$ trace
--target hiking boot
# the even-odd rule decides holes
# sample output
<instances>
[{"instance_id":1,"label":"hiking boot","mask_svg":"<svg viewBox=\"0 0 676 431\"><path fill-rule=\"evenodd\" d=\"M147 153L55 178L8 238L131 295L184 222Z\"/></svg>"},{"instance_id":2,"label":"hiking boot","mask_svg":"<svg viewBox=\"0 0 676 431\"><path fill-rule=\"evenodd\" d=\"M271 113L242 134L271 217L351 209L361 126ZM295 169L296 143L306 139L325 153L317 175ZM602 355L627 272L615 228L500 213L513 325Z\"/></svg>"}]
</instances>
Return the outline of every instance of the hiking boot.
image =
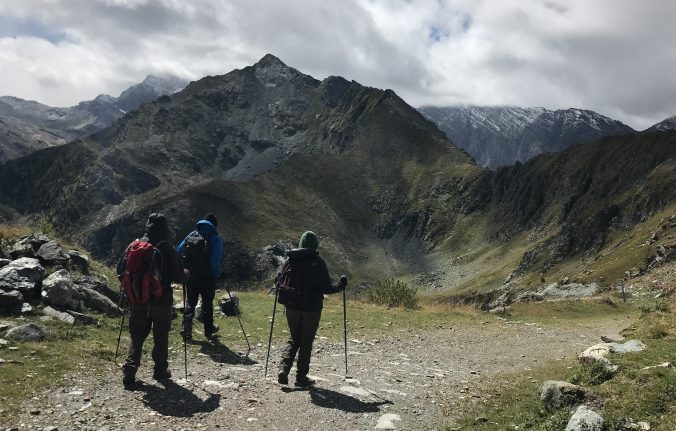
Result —
<instances>
[{"instance_id":1,"label":"hiking boot","mask_svg":"<svg viewBox=\"0 0 676 431\"><path fill-rule=\"evenodd\" d=\"M287 385L288 383L288 375L284 371L280 371L278 374L278 383L283 385Z\"/></svg>"},{"instance_id":2,"label":"hiking boot","mask_svg":"<svg viewBox=\"0 0 676 431\"><path fill-rule=\"evenodd\" d=\"M306 387L314 385L316 382L312 379L306 376L297 376L295 382L295 386L300 387Z\"/></svg>"},{"instance_id":3,"label":"hiking boot","mask_svg":"<svg viewBox=\"0 0 676 431\"><path fill-rule=\"evenodd\" d=\"M171 377L171 373L168 369L164 369L166 370L158 371L156 370L153 374L153 379L158 380L170 379Z\"/></svg>"},{"instance_id":4,"label":"hiking boot","mask_svg":"<svg viewBox=\"0 0 676 431\"><path fill-rule=\"evenodd\" d=\"M205 329L205 336L208 338L212 337L213 335L219 331L219 326L217 325L212 325L211 329L209 330Z\"/></svg>"},{"instance_id":5,"label":"hiking boot","mask_svg":"<svg viewBox=\"0 0 676 431\"><path fill-rule=\"evenodd\" d=\"M125 373L123 376L122 382L124 387L126 388L133 387L136 383L135 374L131 374Z\"/></svg>"}]
</instances>

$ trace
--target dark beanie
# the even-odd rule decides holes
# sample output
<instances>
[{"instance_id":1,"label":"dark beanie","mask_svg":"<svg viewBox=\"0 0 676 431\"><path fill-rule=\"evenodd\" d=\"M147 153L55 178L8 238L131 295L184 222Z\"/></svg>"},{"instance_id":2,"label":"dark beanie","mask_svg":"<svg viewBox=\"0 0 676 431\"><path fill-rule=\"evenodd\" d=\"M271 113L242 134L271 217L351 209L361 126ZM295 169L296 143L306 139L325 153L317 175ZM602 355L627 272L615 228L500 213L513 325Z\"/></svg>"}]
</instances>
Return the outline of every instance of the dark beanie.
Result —
<instances>
[{"instance_id":1,"label":"dark beanie","mask_svg":"<svg viewBox=\"0 0 676 431\"><path fill-rule=\"evenodd\" d=\"M160 213L153 213L149 215L144 231L151 243L155 244L169 239L169 229L166 217Z\"/></svg>"},{"instance_id":2,"label":"dark beanie","mask_svg":"<svg viewBox=\"0 0 676 431\"><path fill-rule=\"evenodd\" d=\"M301 237L299 243L299 248L317 249L319 245L319 241L317 236L314 232L310 231L306 231Z\"/></svg>"},{"instance_id":3,"label":"dark beanie","mask_svg":"<svg viewBox=\"0 0 676 431\"><path fill-rule=\"evenodd\" d=\"M204 218L204 220L206 220L210 222L214 227L217 227L218 225L218 220L216 216L212 213L208 213Z\"/></svg>"}]
</instances>

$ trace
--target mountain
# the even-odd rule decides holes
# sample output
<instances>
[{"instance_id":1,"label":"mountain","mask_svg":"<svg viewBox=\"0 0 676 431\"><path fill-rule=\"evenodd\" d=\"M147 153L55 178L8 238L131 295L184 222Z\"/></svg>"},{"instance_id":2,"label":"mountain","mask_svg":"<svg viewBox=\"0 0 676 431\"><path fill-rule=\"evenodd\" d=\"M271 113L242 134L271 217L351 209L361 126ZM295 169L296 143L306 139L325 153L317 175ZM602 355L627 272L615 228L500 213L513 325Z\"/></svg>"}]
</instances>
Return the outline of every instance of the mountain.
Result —
<instances>
[{"instance_id":1,"label":"mountain","mask_svg":"<svg viewBox=\"0 0 676 431\"><path fill-rule=\"evenodd\" d=\"M0 218L17 212L20 218L42 213L58 231L85 244L93 255L112 263L128 243L141 232L148 212L161 211L167 215L176 238L190 231L195 220L210 211L220 215L219 229L226 240L226 269L235 280L262 280L265 275L256 251L279 241L294 241L308 228L320 234L321 252L334 270L364 281L393 277L409 277L421 284L454 288L458 292L483 292L501 288L506 277L520 286L537 285L542 277L555 280L568 277L583 281L615 280L633 265L641 265L669 236L641 247L670 211L676 210L676 192L672 185L676 159L676 132L638 133L607 137L492 171L480 167L431 122L391 91L366 87L336 76L317 81L268 54L254 65L190 83L184 90L145 104L108 127L85 138L7 162L0 171Z\"/></svg>"},{"instance_id":2,"label":"mountain","mask_svg":"<svg viewBox=\"0 0 676 431\"><path fill-rule=\"evenodd\" d=\"M0 189L0 202L25 214L45 211L59 230L81 239L95 255L109 260L129 242L130 236L137 235L149 210L161 209L169 215L175 232L187 232L196 218L211 210L223 215L220 227L226 236L255 249L282 239L295 238L301 230L312 228L321 233L327 255L347 265L366 266L377 260L389 260L391 266L407 265L403 255L418 244L406 245L411 234L423 235L425 221L415 214L416 202L410 198L424 191L440 174L461 184L481 171L465 152L453 146L440 130L390 90L369 88L336 76L319 81L292 68L269 54L254 65L219 76L211 76L192 83L179 93L162 97L133 111L106 129L66 145L50 148L7 163L0 173L0 184L15 183L15 187Z\"/></svg>"},{"instance_id":3,"label":"mountain","mask_svg":"<svg viewBox=\"0 0 676 431\"><path fill-rule=\"evenodd\" d=\"M148 102L163 95L172 94L186 86L187 82L175 77L160 77L149 75L144 81L125 90L117 98L106 95L99 95L93 100L81 102L75 106L64 108L51 107L35 102L9 96L0 96L0 162L19 157L40 149L64 144L72 140L92 133L106 127L129 112Z\"/></svg>"},{"instance_id":4,"label":"mountain","mask_svg":"<svg viewBox=\"0 0 676 431\"><path fill-rule=\"evenodd\" d=\"M676 130L676 116L672 116L652 126L645 131L648 132L655 132L671 130Z\"/></svg>"},{"instance_id":5,"label":"mountain","mask_svg":"<svg viewBox=\"0 0 676 431\"><path fill-rule=\"evenodd\" d=\"M591 111L578 109L569 109L552 111L542 108L525 108L503 106L499 107L420 107L420 111L424 116L437 124L455 144L464 149L481 165L491 169L513 164L517 161L524 162L539 154L559 152L578 142L586 142L605 136L619 135L634 132L629 126Z\"/></svg>"}]
</instances>

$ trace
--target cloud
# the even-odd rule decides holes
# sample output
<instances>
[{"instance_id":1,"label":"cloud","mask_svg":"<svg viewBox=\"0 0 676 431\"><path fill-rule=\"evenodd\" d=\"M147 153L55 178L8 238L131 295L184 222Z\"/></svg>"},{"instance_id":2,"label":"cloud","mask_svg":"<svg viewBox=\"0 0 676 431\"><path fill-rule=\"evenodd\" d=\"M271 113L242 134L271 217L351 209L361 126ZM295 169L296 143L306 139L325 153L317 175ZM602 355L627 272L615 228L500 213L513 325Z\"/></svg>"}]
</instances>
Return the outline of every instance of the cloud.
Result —
<instances>
[{"instance_id":1,"label":"cloud","mask_svg":"<svg viewBox=\"0 0 676 431\"><path fill-rule=\"evenodd\" d=\"M667 2L638 2L630 0L569 1L503 0L345 0L338 2L308 0L280 1L162 0L26 0L0 3L0 92L55 105L70 105L105 92L114 95L151 73L172 73L192 79L248 66L270 51L291 66L319 78L337 74L370 86L393 89L412 105L505 104L554 108L581 107L596 110L641 129L676 113L676 75L676 40L673 36L676 9Z\"/></svg>"}]
</instances>

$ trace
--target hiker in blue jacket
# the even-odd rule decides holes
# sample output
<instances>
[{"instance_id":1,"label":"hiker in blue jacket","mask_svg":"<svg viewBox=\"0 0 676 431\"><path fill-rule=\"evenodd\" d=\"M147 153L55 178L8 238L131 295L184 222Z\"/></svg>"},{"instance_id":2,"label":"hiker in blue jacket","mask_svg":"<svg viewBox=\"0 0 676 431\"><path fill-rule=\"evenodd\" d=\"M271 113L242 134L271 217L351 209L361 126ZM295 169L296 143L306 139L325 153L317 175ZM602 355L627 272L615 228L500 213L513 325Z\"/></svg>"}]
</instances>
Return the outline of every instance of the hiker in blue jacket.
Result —
<instances>
[{"instance_id":1,"label":"hiker in blue jacket","mask_svg":"<svg viewBox=\"0 0 676 431\"><path fill-rule=\"evenodd\" d=\"M192 340L192 327L195 310L200 294L202 298L202 318L204 326L204 333L207 338L218 332L219 327L213 323L213 302L215 295L217 277L221 277L221 262L223 255L223 242L217 231L218 220L214 214L209 214L196 223L196 229L189 234L177 247L178 254L183 257L184 265L188 273L187 290L187 300L188 304L184 306L183 328L181 334L185 340Z\"/></svg>"}]
</instances>

